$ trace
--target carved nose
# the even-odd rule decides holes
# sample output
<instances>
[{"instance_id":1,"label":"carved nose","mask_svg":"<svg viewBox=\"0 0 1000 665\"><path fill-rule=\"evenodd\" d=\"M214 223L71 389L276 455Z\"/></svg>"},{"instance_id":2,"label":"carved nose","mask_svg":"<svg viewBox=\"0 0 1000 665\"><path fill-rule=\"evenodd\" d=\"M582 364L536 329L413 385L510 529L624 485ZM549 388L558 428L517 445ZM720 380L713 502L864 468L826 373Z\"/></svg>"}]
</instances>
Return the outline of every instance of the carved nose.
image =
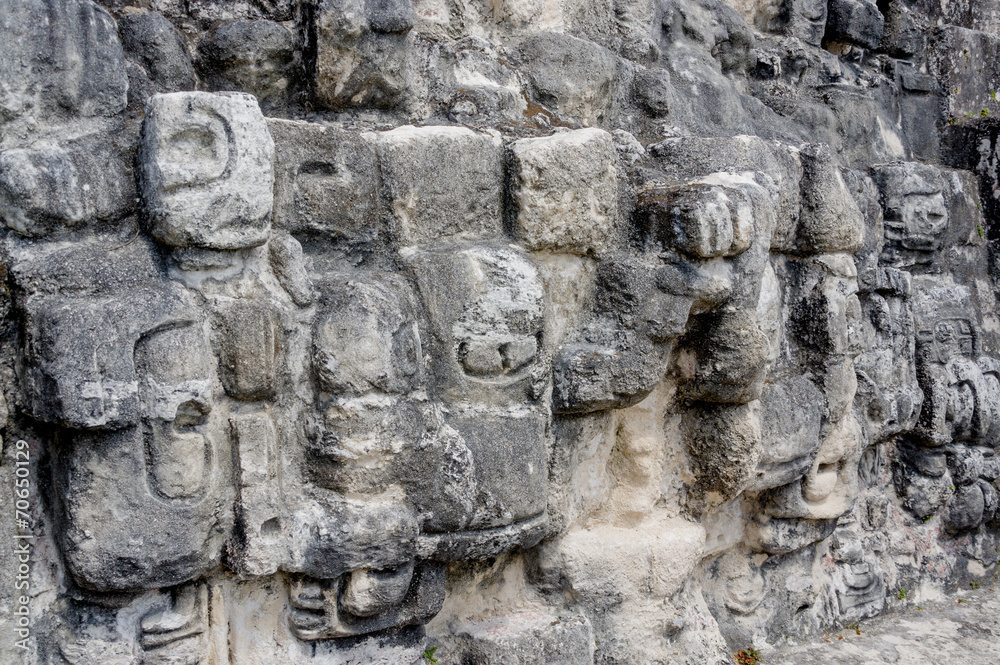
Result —
<instances>
[{"instance_id":1,"label":"carved nose","mask_svg":"<svg viewBox=\"0 0 1000 665\"><path fill-rule=\"evenodd\" d=\"M402 33L411 29L414 24L414 15L411 0L366 0L366 13L371 31L379 33Z\"/></svg>"}]
</instances>

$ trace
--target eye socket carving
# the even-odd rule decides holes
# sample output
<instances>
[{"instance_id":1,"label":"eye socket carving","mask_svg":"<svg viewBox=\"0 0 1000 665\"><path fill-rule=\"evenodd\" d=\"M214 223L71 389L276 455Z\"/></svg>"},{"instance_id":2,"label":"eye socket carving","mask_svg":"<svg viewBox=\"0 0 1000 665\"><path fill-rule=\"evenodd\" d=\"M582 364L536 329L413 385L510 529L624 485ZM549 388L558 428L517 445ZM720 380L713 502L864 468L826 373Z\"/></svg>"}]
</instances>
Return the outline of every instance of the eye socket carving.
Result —
<instances>
[{"instance_id":1,"label":"eye socket carving","mask_svg":"<svg viewBox=\"0 0 1000 665\"><path fill-rule=\"evenodd\" d=\"M186 429L200 426L206 423L210 412L210 408L207 404L193 400L188 400L178 405L173 422L176 429Z\"/></svg>"}]
</instances>

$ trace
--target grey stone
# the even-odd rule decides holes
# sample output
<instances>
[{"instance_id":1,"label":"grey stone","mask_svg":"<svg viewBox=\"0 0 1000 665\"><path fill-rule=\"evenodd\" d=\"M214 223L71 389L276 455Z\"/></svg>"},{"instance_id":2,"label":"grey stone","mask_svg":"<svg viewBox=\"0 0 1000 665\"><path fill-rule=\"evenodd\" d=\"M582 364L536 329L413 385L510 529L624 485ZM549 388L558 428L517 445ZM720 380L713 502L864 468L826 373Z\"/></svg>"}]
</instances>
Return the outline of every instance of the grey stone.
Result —
<instances>
[{"instance_id":1,"label":"grey stone","mask_svg":"<svg viewBox=\"0 0 1000 665\"><path fill-rule=\"evenodd\" d=\"M114 116L126 107L128 82L124 55L114 19L103 9L89 0L58 2L43 0L5 0L0 12L5 18L0 33L7 48L1 71L5 84L0 95L0 120L5 122L27 115L37 114L42 117L65 115L71 117Z\"/></svg>"},{"instance_id":2,"label":"grey stone","mask_svg":"<svg viewBox=\"0 0 1000 665\"><path fill-rule=\"evenodd\" d=\"M273 198L273 143L254 97L237 93L181 93L153 96L144 123L140 154L140 186L150 231L158 241L173 247L202 247L212 249L237 249L264 244L270 229L270 217Z\"/></svg>"},{"instance_id":3,"label":"grey stone","mask_svg":"<svg viewBox=\"0 0 1000 665\"><path fill-rule=\"evenodd\" d=\"M270 21L242 21L238 20L222 24L210 32L198 47L200 73L208 88L214 91L235 91L253 94L266 112L285 105L293 87L294 41L292 33L280 24Z\"/></svg>"},{"instance_id":4,"label":"grey stone","mask_svg":"<svg viewBox=\"0 0 1000 665\"><path fill-rule=\"evenodd\" d=\"M500 235L502 226L501 207L502 175L500 147L492 137L465 128L428 126L419 128L406 126L375 135L374 140L378 153L395 229L401 244L408 245L449 238L490 239Z\"/></svg>"},{"instance_id":5,"label":"grey stone","mask_svg":"<svg viewBox=\"0 0 1000 665\"><path fill-rule=\"evenodd\" d=\"M244 301L237 301L219 307L216 328L216 343L219 355L220 378L227 393L236 399L244 401L257 401L273 396L276 389L276 374L281 352L278 313L265 305Z\"/></svg>"},{"instance_id":6,"label":"grey stone","mask_svg":"<svg viewBox=\"0 0 1000 665\"><path fill-rule=\"evenodd\" d=\"M376 152L372 146L358 135L333 126L268 118L268 127L275 143L275 182L274 225L290 232L319 234L333 242L340 242L353 246L376 242L381 227L378 208L378 176Z\"/></svg>"},{"instance_id":7,"label":"grey stone","mask_svg":"<svg viewBox=\"0 0 1000 665\"><path fill-rule=\"evenodd\" d=\"M36 237L58 234L74 227L93 225L94 221L115 222L136 210L136 190L131 165L115 144L96 134L62 144L44 143L28 148L16 148L0 152L0 213L7 227L22 235Z\"/></svg>"},{"instance_id":8,"label":"grey stone","mask_svg":"<svg viewBox=\"0 0 1000 665\"><path fill-rule=\"evenodd\" d=\"M410 0L392 0L365 2L346 0L319 0L309 4L311 19L310 31L314 36L315 62L313 71L315 96L322 105L334 109L362 106L392 108L403 104L407 90L406 54L408 49L408 35L415 18Z\"/></svg>"},{"instance_id":9,"label":"grey stone","mask_svg":"<svg viewBox=\"0 0 1000 665\"><path fill-rule=\"evenodd\" d=\"M516 614L467 623L458 628L445 644L438 647L442 654L441 661L446 664L455 663L483 664L504 661L514 664L543 662L552 665L571 663L585 665L593 662L592 645L593 638L590 623L585 616L563 616L527 610Z\"/></svg>"},{"instance_id":10,"label":"grey stone","mask_svg":"<svg viewBox=\"0 0 1000 665\"><path fill-rule=\"evenodd\" d=\"M195 89L196 79L194 68L186 41L181 33L161 14L154 12L125 14L119 22L119 30L126 57L142 66L157 92L170 92Z\"/></svg>"},{"instance_id":11,"label":"grey stone","mask_svg":"<svg viewBox=\"0 0 1000 665\"><path fill-rule=\"evenodd\" d=\"M518 55L526 66L532 97L558 116L587 125L596 125L609 118L612 111L613 83L617 68L617 61L613 53L591 42L562 34L542 32L527 38L518 45Z\"/></svg>"},{"instance_id":12,"label":"grey stone","mask_svg":"<svg viewBox=\"0 0 1000 665\"><path fill-rule=\"evenodd\" d=\"M884 21L883 16L876 4L865 0L835 0L829 3L826 27L826 40L842 41L854 44L870 49L877 47L882 39Z\"/></svg>"},{"instance_id":13,"label":"grey stone","mask_svg":"<svg viewBox=\"0 0 1000 665\"><path fill-rule=\"evenodd\" d=\"M618 209L616 158L611 136L602 130L588 129L541 138L517 140L511 147L516 177L516 233L529 249L586 254L603 250L615 223Z\"/></svg>"}]
</instances>

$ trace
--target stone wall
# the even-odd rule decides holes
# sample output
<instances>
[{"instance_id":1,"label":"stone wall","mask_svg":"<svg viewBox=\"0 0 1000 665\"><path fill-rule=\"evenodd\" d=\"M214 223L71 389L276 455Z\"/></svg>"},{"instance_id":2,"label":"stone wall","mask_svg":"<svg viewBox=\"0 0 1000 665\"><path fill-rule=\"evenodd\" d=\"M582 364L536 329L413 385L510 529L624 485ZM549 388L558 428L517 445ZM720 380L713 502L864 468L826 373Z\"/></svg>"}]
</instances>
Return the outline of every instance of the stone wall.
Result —
<instances>
[{"instance_id":1,"label":"stone wall","mask_svg":"<svg viewBox=\"0 0 1000 665\"><path fill-rule=\"evenodd\" d=\"M998 311L1000 212L1000 3L939 3L898 0L562 0L0 0L0 425L3 442L0 485L0 662L33 665L325 665L355 663L470 665L727 664L738 649L766 649L992 577L1000 557L1000 315Z\"/></svg>"}]
</instances>

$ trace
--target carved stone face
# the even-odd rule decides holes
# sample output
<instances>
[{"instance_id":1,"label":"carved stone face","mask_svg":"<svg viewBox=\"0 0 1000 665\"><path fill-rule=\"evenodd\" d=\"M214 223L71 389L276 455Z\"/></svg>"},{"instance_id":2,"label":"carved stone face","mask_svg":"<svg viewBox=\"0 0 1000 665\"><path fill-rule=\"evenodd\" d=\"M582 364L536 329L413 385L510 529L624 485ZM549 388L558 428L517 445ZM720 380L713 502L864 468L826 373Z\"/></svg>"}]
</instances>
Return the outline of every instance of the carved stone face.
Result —
<instances>
[{"instance_id":1,"label":"carved stone face","mask_svg":"<svg viewBox=\"0 0 1000 665\"><path fill-rule=\"evenodd\" d=\"M943 192L943 182L940 172L932 166L914 163L904 163L873 168L873 175L879 187L884 217L885 244L880 261L888 265L902 267L928 263L933 259L933 253L940 249L942 237L949 224L949 215Z\"/></svg>"},{"instance_id":2,"label":"carved stone face","mask_svg":"<svg viewBox=\"0 0 1000 665\"><path fill-rule=\"evenodd\" d=\"M195 578L218 563L222 543L231 520L232 493L228 483L230 454L226 421L213 409L218 383L205 329L195 308L179 289L166 286L116 295L113 301L98 297L38 301L30 332L33 340L26 371L36 377L48 377L63 389L38 404L37 414L65 425L60 437L67 443L56 451L56 480L61 489L66 525L61 535L69 568L80 585L98 591L147 589L175 585ZM75 336L74 347L49 347L62 342L66 333ZM121 517L107 520L106 511Z\"/></svg>"},{"instance_id":3,"label":"carved stone face","mask_svg":"<svg viewBox=\"0 0 1000 665\"><path fill-rule=\"evenodd\" d=\"M266 241L270 228L270 215L273 198L273 162L274 145L255 99L247 94L186 92L153 96L143 129L141 148L141 187L150 231L154 238L168 246L229 250L258 246Z\"/></svg>"}]
</instances>

